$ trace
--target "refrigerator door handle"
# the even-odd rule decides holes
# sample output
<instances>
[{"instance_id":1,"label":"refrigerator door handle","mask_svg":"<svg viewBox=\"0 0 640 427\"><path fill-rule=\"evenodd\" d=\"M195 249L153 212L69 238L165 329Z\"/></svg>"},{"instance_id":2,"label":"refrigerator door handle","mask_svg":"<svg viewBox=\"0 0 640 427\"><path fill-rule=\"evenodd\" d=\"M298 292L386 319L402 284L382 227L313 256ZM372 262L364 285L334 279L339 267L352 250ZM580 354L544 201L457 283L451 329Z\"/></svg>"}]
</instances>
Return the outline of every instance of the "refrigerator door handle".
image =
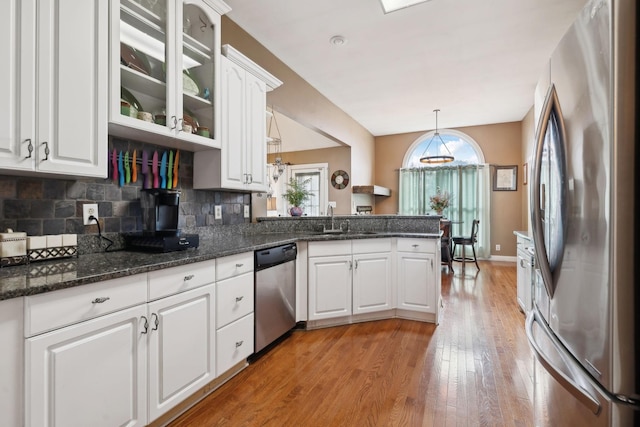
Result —
<instances>
[{"instance_id":1,"label":"refrigerator door handle","mask_svg":"<svg viewBox=\"0 0 640 427\"><path fill-rule=\"evenodd\" d=\"M556 381L580 402L596 415L598 415L601 409L601 405L599 401L562 372L551 362L537 342L533 332L533 326L536 322L548 337L556 350L562 355L561 345L554 336L544 321L540 321L541 317L536 306L529 313L526 320L525 330L529 342L536 357L541 364ZM569 358L563 357L563 361L574 371L581 369L574 360L569 360ZM576 366L569 366L573 362Z\"/></svg>"}]
</instances>

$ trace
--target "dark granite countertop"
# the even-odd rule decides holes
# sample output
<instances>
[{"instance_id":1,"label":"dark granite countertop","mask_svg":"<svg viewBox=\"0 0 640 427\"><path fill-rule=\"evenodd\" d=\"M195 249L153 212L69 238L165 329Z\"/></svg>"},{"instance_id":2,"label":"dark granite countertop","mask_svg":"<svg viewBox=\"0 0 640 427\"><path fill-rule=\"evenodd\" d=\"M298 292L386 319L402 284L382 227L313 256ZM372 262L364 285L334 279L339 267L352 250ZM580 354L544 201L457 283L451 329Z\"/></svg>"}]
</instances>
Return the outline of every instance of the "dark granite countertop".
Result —
<instances>
[{"instance_id":1,"label":"dark granite countertop","mask_svg":"<svg viewBox=\"0 0 640 427\"><path fill-rule=\"evenodd\" d=\"M298 241L319 241L389 237L440 238L440 233L383 232L379 233L363 232L351 232L340 234L305 233L271 233L230 236L213 237L202 239L197 249L165 253L152 253L125 251L104 252L81 255L77 257L56 260L35 262L25 265L0 268L0 300L42 293L152 271L216 258Z\"/></svg>"}]
</instances>

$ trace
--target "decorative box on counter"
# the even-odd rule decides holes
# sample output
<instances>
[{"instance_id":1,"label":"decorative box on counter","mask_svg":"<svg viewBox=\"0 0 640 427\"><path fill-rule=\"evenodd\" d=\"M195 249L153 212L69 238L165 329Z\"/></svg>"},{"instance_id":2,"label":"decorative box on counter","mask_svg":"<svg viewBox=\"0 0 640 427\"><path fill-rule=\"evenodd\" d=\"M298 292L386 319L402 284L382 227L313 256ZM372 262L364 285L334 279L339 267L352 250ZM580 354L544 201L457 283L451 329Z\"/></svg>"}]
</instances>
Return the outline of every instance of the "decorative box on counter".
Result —
<instances>
[{"instance_id":1,"label":"decorative box on counter","mask_svg":"<svg viewBox=\"0 0 640 427\"><path fill-rule=\"evenodd\" d=\"M27 237L25 232L15 232L11 229L7 229L5 233L0 233L0 266L5 266L22 264L28 262L26 249L27 243Z\"/></svg>"},{"instance_id":2,"label":"decorative box on counter","mask_svg":"<svg viewBox=\"0 0 640 427\"><path fill-rule=\"evenodd\" d=\"M36 261L77 256L77 234L64 234L62 235L32 236L27 237L28 255L29 262Z\"/></svg>"}]
</instances>

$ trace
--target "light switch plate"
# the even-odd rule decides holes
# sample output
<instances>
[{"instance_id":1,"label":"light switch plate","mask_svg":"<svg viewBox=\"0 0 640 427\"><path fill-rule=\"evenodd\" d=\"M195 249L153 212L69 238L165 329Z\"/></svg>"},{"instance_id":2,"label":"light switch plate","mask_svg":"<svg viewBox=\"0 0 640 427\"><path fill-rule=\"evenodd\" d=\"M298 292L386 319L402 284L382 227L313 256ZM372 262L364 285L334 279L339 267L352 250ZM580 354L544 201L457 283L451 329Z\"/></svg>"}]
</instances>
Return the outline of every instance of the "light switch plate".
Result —
<instances>
[{"instance_id":1,"label":"light switch plate","mask_svg":"<svg viewBox=\"0 0 640 427\"><path fill-rule=\"evenodd\" d=\"M244 218L249 218L250 216L250 206L248 205L244 205Z\"/></svg>"},{"instance_id":2,"label":"light switch plate","mask_svg":"<svg viewBox=\"0 0 640 427\"><path fill-rule=\"evenodd\" d=\"M222 212L221 205L216 205L214 208L214 219L222 219Z\"/></svg>"}]
</instances>

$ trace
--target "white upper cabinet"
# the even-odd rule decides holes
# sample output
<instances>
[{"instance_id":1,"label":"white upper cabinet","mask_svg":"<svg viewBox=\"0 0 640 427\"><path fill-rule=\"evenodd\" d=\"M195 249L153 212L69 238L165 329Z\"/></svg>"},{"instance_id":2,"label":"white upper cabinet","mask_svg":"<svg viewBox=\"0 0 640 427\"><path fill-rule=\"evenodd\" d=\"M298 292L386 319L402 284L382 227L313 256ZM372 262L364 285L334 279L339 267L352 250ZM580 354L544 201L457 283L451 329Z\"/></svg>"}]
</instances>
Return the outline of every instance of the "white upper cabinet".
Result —
<instances>
[{"instance_id":1,"label":"white upper cabinet","mask_svg":"<svg viewBox=\"0 0 640 427\"><path fill-rule=\"evenodd\" d=\"M250 191L266 191L268 186L266 171L267 152L266 131L266 93L280 86L283 83L229 45L224 45L222 49L221 68L221 149L202 152L194 157L194 188L220 188Z\"/></svg>"},{"instance_id":2,"label":"white upper cabinet","mask_svg":"<svg viewBox=\"0 0 640 427\"><path fill-rule=\"evenodd\" d=\"M194 151L220 147L220 112L218 107L220 101L219 60L221 16L231 9L220 0L141 0L113 0L111 4L111 18L109 132L114 135L145 141L151 140L160 145L183 148Z\"/></svg>"},{"instance_id":3,"label":"white upper cabinet","mask_svg":"<svg viewBox=\"0 0 640 427\"><path fill-rule=\"evenodd\" d=\"M107 109L104 101L108 94L108 3L100 0L9 0L0 19L2 39L0 50L5 65L0 68L0 114L2 118L0 136L0 167L4 172L26 174L46 173L53 175L107 177Z\"/></svg>"}]
</instances>

